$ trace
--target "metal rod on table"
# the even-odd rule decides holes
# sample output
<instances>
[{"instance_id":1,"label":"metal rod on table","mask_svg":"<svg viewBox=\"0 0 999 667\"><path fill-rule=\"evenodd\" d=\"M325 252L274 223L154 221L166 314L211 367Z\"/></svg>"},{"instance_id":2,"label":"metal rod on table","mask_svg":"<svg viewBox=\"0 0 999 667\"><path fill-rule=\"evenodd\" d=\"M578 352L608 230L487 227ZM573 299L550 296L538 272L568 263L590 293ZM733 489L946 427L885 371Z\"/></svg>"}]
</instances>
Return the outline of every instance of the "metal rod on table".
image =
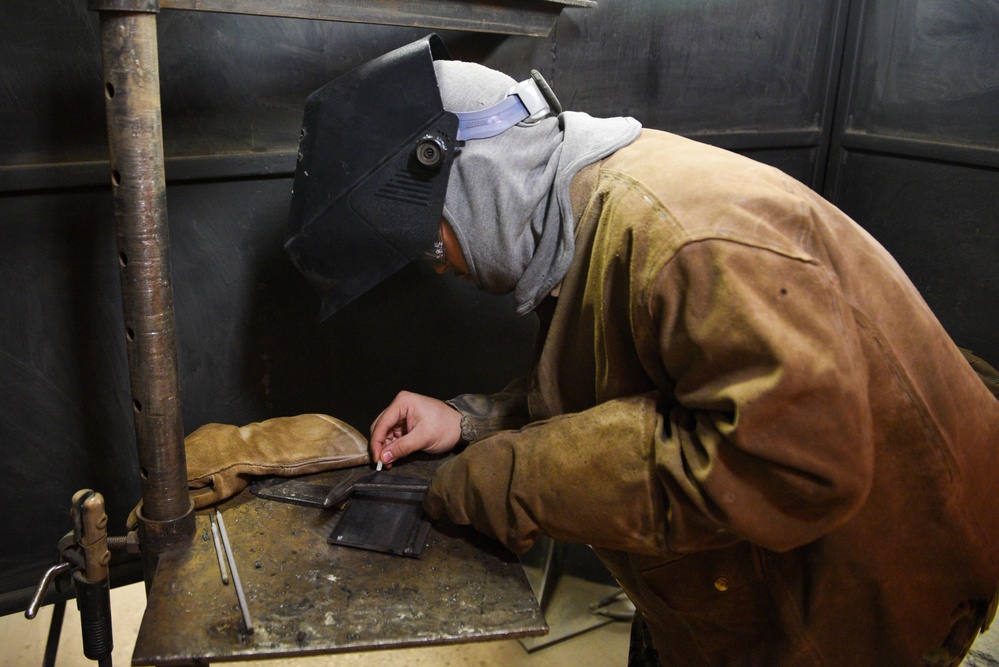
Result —
<instances>
[{"instance_id":1,"label":"metal rod on table","mask_svg":"<svg viewBox=\"0 0 999 667\"><path fill-rule=\"evenodd\" d=\"M215 512L222 541L234 585L247 634L253 634L253 627L236 565L229 540L227 534L222 514L216 508Z\"/></svg>"},{"instance_id":2,"label":"metal rod on table","mask_svg":"<svg viewBox=\"0 0 999 667\"><path fill-rule=\"evenodd\" d=\"M429 482L421 484L415 483L400 483L396 484L390 483L366 482L360 482L353 485L352 490L357 491L398 492L426 492L429 487Z\"/></svg>"},{"instance_id":3,"label":"metal rod on table","mask_svg":"<svg viewBox=\"0 0 999 667\"><path fill-rule=\"evenodd\" d=\"M225 562L226 561L220 540L219 533L214 516L210 513L211 530L220 571L221 579L224 585L229 585L229 577Z\"/></svg>"}]
</instances>

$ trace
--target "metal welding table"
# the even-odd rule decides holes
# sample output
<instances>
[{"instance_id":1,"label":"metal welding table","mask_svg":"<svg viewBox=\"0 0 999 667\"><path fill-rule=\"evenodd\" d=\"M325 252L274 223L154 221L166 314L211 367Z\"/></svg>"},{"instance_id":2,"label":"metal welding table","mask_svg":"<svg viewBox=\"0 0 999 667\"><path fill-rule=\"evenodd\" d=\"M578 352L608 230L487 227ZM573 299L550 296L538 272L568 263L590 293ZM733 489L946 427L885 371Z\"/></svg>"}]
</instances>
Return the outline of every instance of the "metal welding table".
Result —
<instances>
[{"instance_id":1,"label":"metal welding table","mask_svg":"<svg viewBox=\"0 0 999 667\"><path fill-rule=\"evenodd\" d=\"M431 529L422 557L418 559L326 544L339 512L262 499L245 491L221 506L255 632L245 634L233 585L223 586L207 513L199 512L190 548L177 550L161 556L131 661L136 665L203 665L216 660L242 660L428 645L542 635L548 630L518 558L503 547L468 528L438 523ZM393 468L409 476L430 477L435 461L413 461ZM332 485L345 470L314 476L308 480Z\"/></svg>"}]
</instances>

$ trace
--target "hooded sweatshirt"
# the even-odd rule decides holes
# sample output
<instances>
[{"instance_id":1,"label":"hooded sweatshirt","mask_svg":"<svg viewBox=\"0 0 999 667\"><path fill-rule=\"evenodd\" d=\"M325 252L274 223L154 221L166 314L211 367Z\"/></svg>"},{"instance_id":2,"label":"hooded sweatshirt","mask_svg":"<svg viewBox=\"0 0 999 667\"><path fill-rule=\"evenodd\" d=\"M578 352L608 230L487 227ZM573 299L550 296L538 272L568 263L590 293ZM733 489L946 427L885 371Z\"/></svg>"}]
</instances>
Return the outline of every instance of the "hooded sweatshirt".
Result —
<instances>
[{"instance_id":1,"label":"hooded sweatshirt","mask_svg":"<svg viewBox=\"0 0 999 667\"><path fill-rule=\"evenodd\" d=\"M578 112L565 112L530 125L516 125L495 137L468 141L458 149L451 171L443 214L456 235L471 276L480 288L497 295L513 292L518 314L529 313L557 286L568 270L574 254L574 217L569 198L569 185L578 171L636 140L642 127L635 119L623 117L600 119ZM434 63L444 108L453 112L477 111L501 101L517 82L509 76L478 64L443 59Z\"/></svg>"}]
</instances>

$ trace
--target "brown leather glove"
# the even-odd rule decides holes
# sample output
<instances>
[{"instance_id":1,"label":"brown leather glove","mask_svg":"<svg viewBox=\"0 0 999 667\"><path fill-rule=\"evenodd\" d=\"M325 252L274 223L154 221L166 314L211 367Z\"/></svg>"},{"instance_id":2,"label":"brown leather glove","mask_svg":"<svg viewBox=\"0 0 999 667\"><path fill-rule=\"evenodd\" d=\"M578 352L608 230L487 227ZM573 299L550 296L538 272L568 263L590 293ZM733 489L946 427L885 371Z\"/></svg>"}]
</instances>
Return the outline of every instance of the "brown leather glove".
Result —
<instances>
[{"instance_id":1,"label":"brown leather glove","mask_svg":"<svg viewBox=\"0 0 999 667\"><path fill-rule=\"evenodd\" d=\"M275 418L241 427L215 423L204 425L187 436L185 443L190 494L197 510L218 503L240 492L249 484L251 477L266 475L295 476L370 463L367 440L355 429L342 421L323 414L305 414L296 416Z\"/></svg>"},{"instance_id":2,"label":"brown leather glove","mask_svg":"<svg viewBox=\"0 0 999 667\"><path fill-rule=\"evenodd\" d=\"M197 510L220 502L242 491L249 483L251 477L261 475L296 476L370 463L367 440L355 429L338 419L322 414L305 414L297 416L275 418L241 427L215 423L207 424L192 432L185 440L185 448L190 496ZM126 529L133 530L139 525L137 511L141 505L141 500L130 514L126 522Z\"/></svg>"}]
</instances>

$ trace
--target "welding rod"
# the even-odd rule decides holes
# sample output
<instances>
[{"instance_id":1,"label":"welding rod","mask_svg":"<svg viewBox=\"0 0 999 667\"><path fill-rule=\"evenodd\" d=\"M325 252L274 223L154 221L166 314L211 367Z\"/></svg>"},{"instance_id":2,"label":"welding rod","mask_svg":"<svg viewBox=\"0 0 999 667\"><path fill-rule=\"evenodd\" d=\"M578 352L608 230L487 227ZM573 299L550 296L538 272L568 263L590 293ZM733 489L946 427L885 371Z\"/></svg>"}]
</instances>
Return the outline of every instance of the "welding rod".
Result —
<instances>
[{"instance_id":1,"label":"welding rod","mask_svg":"<svg viewBox=\"0 0 999 667\"><path fill-rule=\"evenodd\" d=\"M225 562L225 558L219 536L219 534L214 515L210 514L211 530L217 557L222 581L224 585L229 585L229 578Z\"/></svg>"},{"instance_id":2,"label":"welding rod","mask_svg":"<svg viewBox=\"0 0 999 667\"><path fill-rule=\"evenodd\" d=\"M225 526L223 516L216 507L215 513L218 521L218 525L233 581L244 622L247 634L253 634L253 627L243 590L241 584Z\"/></svg>"}]
</instances>

